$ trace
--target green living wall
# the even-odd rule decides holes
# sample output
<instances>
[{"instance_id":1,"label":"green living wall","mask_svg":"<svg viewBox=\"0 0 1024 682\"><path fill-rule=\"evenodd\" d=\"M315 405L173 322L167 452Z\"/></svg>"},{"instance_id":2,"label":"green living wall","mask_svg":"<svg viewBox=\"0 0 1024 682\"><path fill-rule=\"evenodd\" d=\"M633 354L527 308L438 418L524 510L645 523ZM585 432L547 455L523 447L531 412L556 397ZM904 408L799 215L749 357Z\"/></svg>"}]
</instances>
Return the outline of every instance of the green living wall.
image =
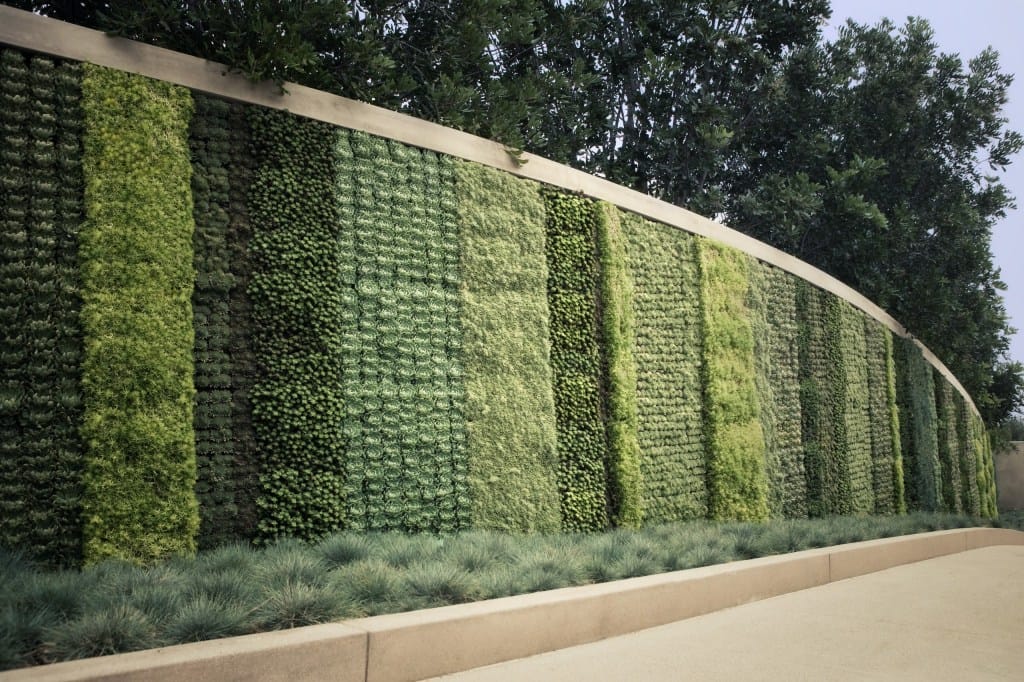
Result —
<instances>
[{"instance_id":1,"label":"green living wall","mask_svg":"<svg viewBox=\"0 0 1024 682\"><path fill-rule=\"evenodd\" d=\"M53 564L73 565L81 559L81 478L83 446L78 430L82 407L81 371L82 343L78 233L82 217L81 74L79 66L37 57L29 58L14 50L0 50L0 263L0 545L24 548L34 558Z\"/></svg>"},{"instance_id":2,"label":"green living wall","mask_svg":"<svg viewBox=\"0 0 1024 682\"><path fill-rule=\"evenodd\" d=\"M115 557L141 562L239 540L312 539L341 529L444 533L479 527L517 532L590 531L691 519L741 519L948 510L995 516L996 493L989 437L970 404L926 359L920 348L832 294L741 252L594 200L406 144L257 106L237 104L107 68L61 62L6 49L0 52L0 391L0 542L57 565Z\"/></svg>"}]
</instances>

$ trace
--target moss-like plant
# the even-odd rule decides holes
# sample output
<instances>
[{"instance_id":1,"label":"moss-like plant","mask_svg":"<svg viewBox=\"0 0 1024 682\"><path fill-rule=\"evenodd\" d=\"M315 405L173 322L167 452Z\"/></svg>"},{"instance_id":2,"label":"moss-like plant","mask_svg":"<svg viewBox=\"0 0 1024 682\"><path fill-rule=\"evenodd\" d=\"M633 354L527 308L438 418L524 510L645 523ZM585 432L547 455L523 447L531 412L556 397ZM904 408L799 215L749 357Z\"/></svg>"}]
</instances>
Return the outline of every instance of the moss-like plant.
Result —
<instances>
[{"instance_id":1,"label":"moss-like plant","mask_svg":"<svg viewBox=\"0 0 1024 682\"><path fill-rule=\"evenodd\" d=\"M792 275L772 266L754 261L750 268L749 304L754 335L756 376L761 421L766 447L766 474L769 485L769 509L772 517L802 518L807 516L806 490L807 486L801 428L798 335L798 324L796 306L796 280Z\"/></svg>"},{"instance_id":2,"label":"moss-like plant","mask_svg":"<svg viewBox=\"0 0 1024 682\"><path fill-rule=\"evenodd\" d=\"M462 284L461 299L466 398L465 408L469 495L472 501L471 526L495 530L554 532L560 528L554 398L551 389L549 324L546 289L547 271L544 249L544 207L538 185L475 163L456 163Z\"/></svg>"},{"instance_id":3,"label":"moss-like plant","mask_svg":"<svg viewBox=\"0 0 1024 682\"><path fill-rule=\"evenodd\" d=\"M845 374L843 385L845 396L843 411L846 441L844 450L846 454L850 491L850 512L857 514L869 514L875 511L875 500L873 478L872 428L869 405L870 395L868 368L869 361L863 314L844 301L841 305L841 349Z\"/></svg>"},{"instance_id":4,"label":"moss-like plant","mask_svg":"<svg viewBox=\"0 0 1024 682\"><path fill-rule=\"evenodd\" d=\"M904 515L907 511L905 476L903 460L903 448L901 443L902 423L898 402L897 381L894 341L892 333L886 330L884 336L886 351L886 390L890 419L891 439L893 452L892 463L893 496L894 512Z\"/></svg>"},{"instance_id":5,"label":"moss-like plant","mask_svg":"<svg viewBox=\"0 0 1024 682\"><path fill-rule=\"evenodd\" d=\"M83 361L85 466L83 507L85 560L91 563L110 556L146 562L169 554L194 551L198 521L195 491L196 468L193 423L193 339L191 297L195 277L192 259L193 226L187 129L194 104L187 89L98 66L83 65L82 100L85 126L83 159L86 219L80 234L85 352Z\"/></svg>"},{"instance_id":6,"label":"moss-like plant","mask_svg":"<svg viewBox=\"0 0 1024 682\"><path fill-rule=\"evenodd\" d=\"M592 531L606 528L609 523L607 489L605 415L602 394L601 352L599 344L598 275L593 202L585 198L547 190L544 194L546 210L548 281L547 285L551 331L551 354L559 462L559 484L563 529L571 531Z\"/></svg>"},{"instance_id":7,"label":"moss-like plant","mask_svg":"<svg viewBox=\"0 0 1024 682\"><path fill-rule=\"evenodd\" d=\"M635 310L636 344L634 354L637 372L637 426L643 489L643 517L646 524L703 518L707 516L707 495L701 394L702 328L700 309L700 279L694 237L686 232L627 213L623 215L623 229L627 237L627 264L634 283L633 305Z\"/></svg>"},{"instance_id":8,"label":"moss-like plant","mask_svg":"<svg viewBox=\"0 0 1024 682\"><path fill-rule=\"evenodd\" d=\"M613 524L623 527L639 527L643 518L643 489L637 428L637 373L634 351L636 343L636 329L633 306L633 282L626 265L625 242L617 209L605 202L595 205L596 241L600 267L601 325L607 393L607 424L609 494Z\"/></svg>"},{"instance_id":9,"label":"moss-like plant","mask_svg":"<svg viewBox=\"0 0 1024 682\"><path fill-rule=\"evenodd\" d=\"M871 472L874 497L874 514L895 514L899 509L897 497L902 497L902 468L897 459L900 454L898 444L899 432L895 402L894 370L890 377L890 369L892 362L892 349L891 332L878 322L863 315L867 355L865 359L868 379L868 397L872 467ZM899 467L900 490L897 494L897 467ZM893 382L890 392L890 378Z\"/></svg>"},{"instance_id":10,"label":"moss-like plant","mask_svg":"<svg viewBox=\"0 0 1024 682\"><path fill-rule=\"evenodd\" d=\"M954 392L957 416L957 439L960 446L960 459L959 466L961 486L961 498L964 512L976 516L980 516L980 504L978 490L977 448L974 439L974 428L972 422L975 417L970 410L964 397L958 392Z\"/></svg>"},{"instance_id":11,"label":"moss-like plant","mask_svg":"<svg viewBox=\"0 0 1024 682\"><path fill-rule=\"evenodd\" d=\"M80 72L77 66L38 57L27 58L15 50L0 50L0 229L0 545L20 548L35 558L52 564L75 565L81 560L81 495L82 443L77 430L81 420L80 368L82 353L77 236L82 218Z\"/></svg>"},{"instance_id":12,"label":"moss-like plant","mask_svg":"<svg viewBox=\"0 0 1024 682\"><path fill-rule=\"evenodd\" d=\"M722 520L763 520L769 518L768 485L765 470L765 444L759 416L759 404L756 388L753 333L747 304L749 257L738 251L702 239L699 244L704 342L703 384L708 466L709 512L712 518Z\"/></svg>"},{"instance_id":13,"label":"moss-like plant","mask_svg":"<svg viewBox=\"0 0 1024 682\"><path fill-rule=\"evenodd\" d=\"M252 348L261 371L249 394L260 460L259 533L264 540L285 535L311 539L342 528L345 521L343 424L346 408L340 385L342 344L340 330L343 290L338 275L344 257L338 246L338 215L334 200L335 134L333 127L277 111L251 109L250 116L255 166L249 195L252 271L248 287L252 303Z\"/></svg>"},{"instance_id":14,"label":"moss-like plant","mask_svg":"<svg viewBox=\"0 0 1024 682\"><path fill-rule=\"evenodd\" d=\"M454 160L370 135L339 130L334 143L338 166L333 200L339 211L338 247L345 256L334 273L344 293L339 326L342 361L340 386L349 405L342 431L347 441L345 468L349 529L451 532L470 525L471 505L467 485L464 371L462 361L460 243Z\"/></svg>"}]
</instances>

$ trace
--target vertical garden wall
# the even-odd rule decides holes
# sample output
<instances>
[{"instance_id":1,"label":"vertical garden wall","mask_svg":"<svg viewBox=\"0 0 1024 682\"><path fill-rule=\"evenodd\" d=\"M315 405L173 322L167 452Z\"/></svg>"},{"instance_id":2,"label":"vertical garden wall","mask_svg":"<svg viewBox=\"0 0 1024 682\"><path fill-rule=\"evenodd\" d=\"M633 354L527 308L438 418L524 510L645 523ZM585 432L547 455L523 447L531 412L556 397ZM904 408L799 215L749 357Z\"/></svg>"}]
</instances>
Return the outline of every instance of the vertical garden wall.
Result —
<instances>
[{"instance_id":1,"label":"vertical garden wall","mask_svg":"<svg viewBox=\"0 0 1024 682\"><path fill-rule=\"evenodd\" d=\"M0 542L57 565L117 557L139 562L238 540L313 539L338 530L448 533L475 527L519 532L590 531L694 519L739 520L947 509L994 517L995 491L989 441L977 413L952 379L882 315L817 274L808 279L781 268L773 254L699 223L696 235L625 209L651 207L624 194L620 206L453 155L252 102L243 104L116 69L3 49L0 57L0 420Z\"/></svg>"}]
</instances>

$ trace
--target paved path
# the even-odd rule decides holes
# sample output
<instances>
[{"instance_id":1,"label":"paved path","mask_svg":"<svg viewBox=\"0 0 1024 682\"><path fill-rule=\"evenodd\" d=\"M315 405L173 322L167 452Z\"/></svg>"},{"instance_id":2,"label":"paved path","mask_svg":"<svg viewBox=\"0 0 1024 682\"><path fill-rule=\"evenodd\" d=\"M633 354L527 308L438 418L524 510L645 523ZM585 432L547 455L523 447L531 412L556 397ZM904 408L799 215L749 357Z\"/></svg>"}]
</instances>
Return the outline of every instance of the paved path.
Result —
<instances>
[{"instance_id":1,"label":"paved path","mask_svg":"<svg viewBox=\"0 0 1024 682\"><path fill-rule=\"evenodd\" d=\"M741 680L965 680L1024 680L1024 546L995 546L929 560L818 587L615 638L439 678L449 682L542 681Z\"/></svg>"}]
</instances>

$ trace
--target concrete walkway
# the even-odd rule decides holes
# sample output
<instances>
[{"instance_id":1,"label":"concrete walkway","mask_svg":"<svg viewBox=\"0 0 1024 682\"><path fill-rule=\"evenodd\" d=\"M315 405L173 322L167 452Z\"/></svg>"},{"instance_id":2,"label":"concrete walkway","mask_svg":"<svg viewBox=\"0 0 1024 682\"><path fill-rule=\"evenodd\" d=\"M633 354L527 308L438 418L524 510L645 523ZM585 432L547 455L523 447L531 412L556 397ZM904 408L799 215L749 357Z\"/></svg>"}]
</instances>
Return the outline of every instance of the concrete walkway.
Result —
<instances>
[{"instance_id":1,"label":"concrete walkway","mask_svg":"<svg viewBox=\"0 0 1024 682\"><path fill-rule=\"evenodd\" d=\"M825 585L606 640L434 679L468 682L519 680L541 681L726 680L1024 680L1024 546L995 546L941 557Z\"/></svg>"}]
</instances>

